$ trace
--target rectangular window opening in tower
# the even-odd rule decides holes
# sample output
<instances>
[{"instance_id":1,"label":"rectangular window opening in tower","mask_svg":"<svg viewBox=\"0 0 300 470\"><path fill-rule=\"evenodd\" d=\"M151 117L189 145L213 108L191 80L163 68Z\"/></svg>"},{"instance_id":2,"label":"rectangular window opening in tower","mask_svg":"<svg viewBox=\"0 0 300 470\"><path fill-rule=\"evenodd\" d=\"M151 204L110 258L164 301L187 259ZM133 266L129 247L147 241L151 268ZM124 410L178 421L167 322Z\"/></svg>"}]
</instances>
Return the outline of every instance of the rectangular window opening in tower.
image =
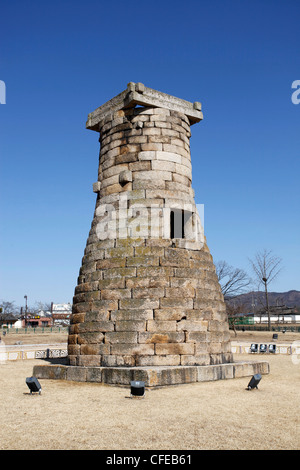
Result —
<instances>
[{"instance_id":1,"label":"rectangular window opening in tower","mask_svg":"<svg viewBox=\"0 0 300 470\"><path fill-rule=\"evenodd\" d=\"M171 209L170 214L170 239L179 238L190 238L192 231L192 212L179 209Z\"/></svg>"}]
</instances>

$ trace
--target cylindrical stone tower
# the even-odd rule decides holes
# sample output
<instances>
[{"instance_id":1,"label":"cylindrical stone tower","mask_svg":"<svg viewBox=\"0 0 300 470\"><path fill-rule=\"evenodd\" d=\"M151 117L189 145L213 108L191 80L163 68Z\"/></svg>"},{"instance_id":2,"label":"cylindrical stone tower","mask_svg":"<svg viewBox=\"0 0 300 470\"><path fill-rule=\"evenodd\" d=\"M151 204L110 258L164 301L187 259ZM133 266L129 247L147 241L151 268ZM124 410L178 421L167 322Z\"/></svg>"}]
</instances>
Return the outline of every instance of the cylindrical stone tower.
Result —
<instances>
[{"instance_id":1,"label":"cylindrical stone tower","mask_svg":"<svg viewBox=\"0 0 300 470\"><path fill-rule=\"evenodd\" d=\"M189 141L191 135L190 126L202 119L200 103L191 103L131 82L124 91L89 115L86 127L100 133L100 154L98 180L93 186L97 196L96 207L75 292L68 344L69 365L84 366L160 366L205 365L233 362L225 306L212 258L207 247L194 198Z\"/></svg>"}]
</instances>

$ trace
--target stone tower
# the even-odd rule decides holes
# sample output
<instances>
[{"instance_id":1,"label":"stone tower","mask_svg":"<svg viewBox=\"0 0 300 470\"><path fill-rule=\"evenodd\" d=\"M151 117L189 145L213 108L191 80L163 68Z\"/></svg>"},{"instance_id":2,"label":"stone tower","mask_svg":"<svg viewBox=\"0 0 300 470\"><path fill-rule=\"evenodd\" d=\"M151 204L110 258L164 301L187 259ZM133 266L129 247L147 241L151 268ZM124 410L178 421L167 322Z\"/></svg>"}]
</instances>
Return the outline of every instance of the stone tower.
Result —
<instances>
[{"instance_id":1,"label":"stone tower","mask_svg":"<svg viewBox=\"0 0 300 470\"><path fill-rule=\"evenodd\" d=\"M202 120L201 103L191 103L146 87L142 84L130 82L125 90L89 115L86 127L100 133L100 151L98 181L92 186L97 196L95 212L87 242L73 301L73 310L68 341L68 357L71 366L139 367L144 366L183 366L220 364L233 362L225 306L212 258L205 241L192 187L191 157L189 144L190 126Z\"/></svg>"}]
</instances>

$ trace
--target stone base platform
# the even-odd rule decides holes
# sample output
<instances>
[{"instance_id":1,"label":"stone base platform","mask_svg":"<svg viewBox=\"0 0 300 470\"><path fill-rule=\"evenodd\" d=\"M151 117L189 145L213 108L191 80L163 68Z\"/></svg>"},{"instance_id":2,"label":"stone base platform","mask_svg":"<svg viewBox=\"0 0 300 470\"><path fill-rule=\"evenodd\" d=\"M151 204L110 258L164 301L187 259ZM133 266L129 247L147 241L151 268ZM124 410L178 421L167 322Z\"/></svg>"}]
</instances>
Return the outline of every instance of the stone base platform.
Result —
<instances>
[{"instance_id":1,"label":"stone base platform","mask_svg":"<svg viewBox=\"0 0 300 470\"><path fill-rule=\"evenodd\" d=\"M251 376L255 374L268 374L270 370L268 362L265 361L257 362L238 362L214 365L202 366L156 366L134 367L87 367L73 366L61 364L49 365L36 365L33 369L33 375L39 379L52 379L73 381L80 382L89 382L106 384L118 386L130 386L130 381L145 381L145 386L151 388L174 385L202 382Z\"/></svg>"}]
</instances>

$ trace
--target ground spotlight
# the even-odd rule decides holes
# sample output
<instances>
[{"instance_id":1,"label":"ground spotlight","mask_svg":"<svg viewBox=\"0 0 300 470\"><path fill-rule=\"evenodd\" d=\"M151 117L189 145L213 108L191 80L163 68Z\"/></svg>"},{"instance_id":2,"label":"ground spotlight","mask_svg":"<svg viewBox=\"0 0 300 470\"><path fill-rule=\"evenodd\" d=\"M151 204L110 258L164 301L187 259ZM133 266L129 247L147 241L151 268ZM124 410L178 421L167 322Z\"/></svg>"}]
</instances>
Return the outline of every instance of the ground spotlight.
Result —
<instances>
[{"instance_id":1,"label":"ground spotlight","mask_svg":"<svg viewBox=\"0 0 300 470\"><path fill-rule=\"evenodd\" d=\"M37 393L41 394L41 388L42 388L37 378L32 376L33 377L27 377L26 379L26 383L28 387L30 390L30 394L32 394L34 392L39 392Z\"/></svg>"},{"instance_id":2,"label":"ground spotlight","mask_svg":"<svg viewBox=\"0 0 300 470\"><path fill-rule=\"evenodd\" d=\"M267 344L260 344L259 352L262 353L268 352L267 351Z\"/></svg>"},{"instance_id":3,"label":"ground spotlight","mask_svg":"<svg viewBox=\"0 0 300 470\"><path fill-rule=\"evenodd\" d=\"M256 353L258 349L258 344L254 343L252 343L250 347L250 351L253 353Z\"/></svg>"},{"instance_id":4,"label":"ground spotlight","mask_svg":"<svg viewBox=\"0 0 300 470\"><path fill-rule=\"evenodd\" d=\"M141 381L131 381L130 383L131 387L131 391L130 396L133 397L144 397L145 393L145 382Z\"/></svg>"},{"instance_id":5,"label":"ground spotlight","mask_svg":"<svg viewBox=\"0 0 300 470\"><path fill-rule=\"evenodd\" d=\"M258 386L257 386L261 379L261 375L260 374L257 374L253 375L246 389L247 390L252 390L254 388L258 389Z\"/></svg>"}]
</instances>

